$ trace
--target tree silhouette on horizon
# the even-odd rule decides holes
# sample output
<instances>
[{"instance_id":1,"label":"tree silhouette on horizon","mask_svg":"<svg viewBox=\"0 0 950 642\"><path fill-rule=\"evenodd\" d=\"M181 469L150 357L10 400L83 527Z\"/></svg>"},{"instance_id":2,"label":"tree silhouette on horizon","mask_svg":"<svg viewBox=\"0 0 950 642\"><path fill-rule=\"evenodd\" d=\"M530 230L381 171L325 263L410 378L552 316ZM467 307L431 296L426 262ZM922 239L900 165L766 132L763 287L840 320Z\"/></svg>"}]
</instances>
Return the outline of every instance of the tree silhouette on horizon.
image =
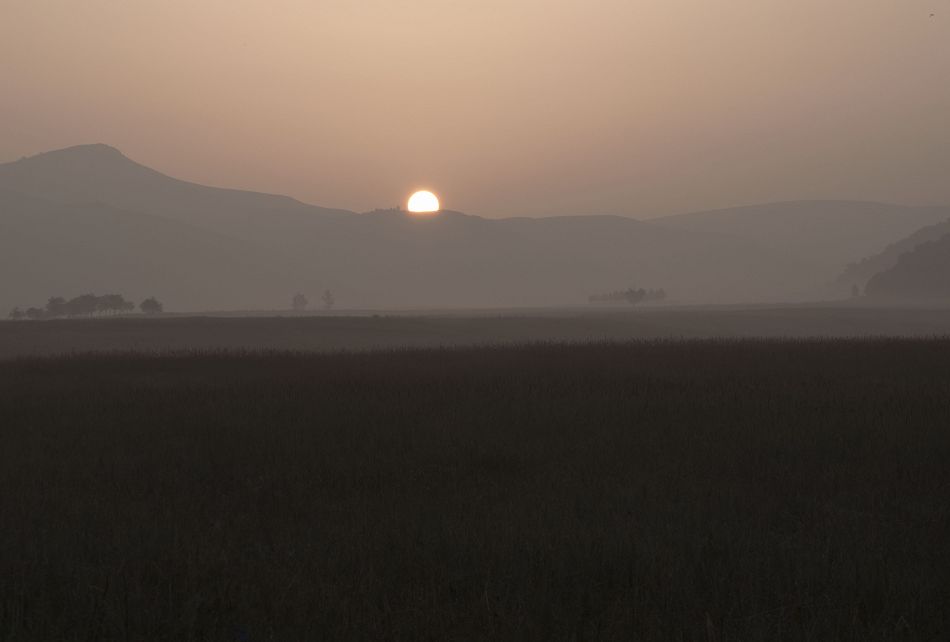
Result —
<instances>
[{"instance_id":1,"label":"tree silhouette on horizon","mask_svg":"<svg viewBox=\"0 0 950 642\"><path fill-rule=\"evenodd\" d=\"M154 297L150 297L144 300L143 300L139 307L144 314L151 315L161 314L163 311L163 304Z\"/></svg>"}]
</instances>

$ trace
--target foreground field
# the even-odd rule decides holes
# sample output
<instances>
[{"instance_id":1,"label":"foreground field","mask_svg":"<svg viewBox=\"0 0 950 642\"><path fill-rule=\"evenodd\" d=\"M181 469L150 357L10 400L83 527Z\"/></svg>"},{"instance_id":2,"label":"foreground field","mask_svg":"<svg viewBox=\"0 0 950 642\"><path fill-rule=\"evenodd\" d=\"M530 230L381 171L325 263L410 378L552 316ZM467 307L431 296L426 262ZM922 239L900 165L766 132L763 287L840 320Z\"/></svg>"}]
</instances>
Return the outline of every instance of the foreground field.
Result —
<instances>
[{"instance_id":1,"label":"foreground field","mask_svg":"<svg viewBox=\"0 0 950 642\"><path fill-rule=\"evenodd\" d=\"M420 313L343 313L278 316L273 313L254 316L138 317L87 319L61 319L38 322L0 322L0 359L22 356L54 356L78 352L146 352L202 350L286 350L320 352L405 348L513 344L541 341L555 342L620 341L661 338L902 336L907 337L950 336L950 307L876 307L843 303L820 306L733 306L629 308L569 308L447 311Z\"/></svg>"},{"instance_id":2,"label":"foreground field","mask_svg":"<svg viewBox=\"0 0 950 642\"><path fill-rule=\"evenodd\" d=\"M0 639L6 640L597 640L934 640L950 629L950 428L950 340L664 342L411 351L338 355L93 356L0 362Z\"/></svg>"}]
</instances>

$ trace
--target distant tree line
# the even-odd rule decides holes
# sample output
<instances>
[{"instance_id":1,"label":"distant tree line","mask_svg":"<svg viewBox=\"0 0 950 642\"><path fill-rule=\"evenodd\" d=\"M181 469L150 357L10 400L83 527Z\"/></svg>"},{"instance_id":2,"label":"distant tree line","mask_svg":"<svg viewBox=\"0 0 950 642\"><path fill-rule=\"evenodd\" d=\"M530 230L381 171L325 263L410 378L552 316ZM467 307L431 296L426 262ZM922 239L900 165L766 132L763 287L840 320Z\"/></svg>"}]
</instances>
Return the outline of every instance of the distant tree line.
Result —
<instances>
[{"instance_id":1,"label":"distant tree line","mask_svg":"<svg viewBox=\"0 0 950 642\"><path fill-rule=\"evenodd\" d=\"M298 293L292 297L291 303L293 311L301 312L306 310L309 303L308 299L304 294ZM326 310L331 310L336 302L335 297L330 290L326 290L323 294L320 299Z\"/></svg>"},{"instance_id":2,"label":"distant tree line","mask_svg":"<svg viewBox=\"0 0 950 642\"><path fill-rule=\"evenodd\" d=\"M664 289L638 289L630 288L626 290L620 290L603 294L589 296L589 303L627 303L631 305L635 305L644 302L659 302L665 300L667 295Z\"/></svg>"},{"instance_id":3,"label":"distant tree line","mask_svg":"<svg viewBox=\"0 0 950 642\"><path fill-rule=\"evenodd\" d=\"M92 294L84 294L68 300L62 297L51 297L44 308L30 307L25 310L17 307L10 312L9 317L14 320L21 320L25 319L34 320L64 318L93 317L115 315L134 311L136 307L134 302L126 300L122 294L108 294L100 296ZM145 314L158 314L163 312L163 304L153 297L149 297L140 303L138 307Z\"/></svg>"}]
</instances>

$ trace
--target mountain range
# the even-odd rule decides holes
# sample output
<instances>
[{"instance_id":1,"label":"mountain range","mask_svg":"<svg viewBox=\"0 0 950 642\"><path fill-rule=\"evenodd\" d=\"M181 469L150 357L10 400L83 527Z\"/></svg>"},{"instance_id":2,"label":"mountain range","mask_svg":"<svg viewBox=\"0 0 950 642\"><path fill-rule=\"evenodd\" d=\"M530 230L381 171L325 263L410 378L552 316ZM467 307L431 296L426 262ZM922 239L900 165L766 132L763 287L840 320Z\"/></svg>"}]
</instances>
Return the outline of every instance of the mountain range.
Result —
<instances>
[{"instance_id":1,"label":"mountain range","mask_svg":"<svg viewBox=\"0 0 950 642\"><path fill-rule=\"evenodd\" d=\"M172 178L133 161L107 145L83 145L0 164L0 305L41 305L49 295L70 297L86 292L118 292L134 298L157 295L171 311L286 308L295 291L315 296L329 288L343 307L421 307L553 305L583 303L590 295L631 287L664 288L674 301L703 303L805 300L839 295L843 283L835 280L848 264L882 251L896 240L950 217L950 208L922 208L844 201L805 201L754 206L646 220L610 215L492 219L447 210L430 217L415 217L396 209L362 213L319 207L282 196L204 186Z\"/></svg>"}]
</instances>

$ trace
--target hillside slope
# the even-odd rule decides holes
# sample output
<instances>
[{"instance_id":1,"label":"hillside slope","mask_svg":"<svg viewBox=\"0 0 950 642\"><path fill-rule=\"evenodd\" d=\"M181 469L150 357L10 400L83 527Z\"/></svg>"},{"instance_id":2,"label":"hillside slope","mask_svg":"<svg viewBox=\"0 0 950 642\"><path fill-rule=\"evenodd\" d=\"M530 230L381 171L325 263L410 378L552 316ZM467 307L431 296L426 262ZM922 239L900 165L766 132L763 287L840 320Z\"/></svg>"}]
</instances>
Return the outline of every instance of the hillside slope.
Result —
<instances>
[{"instance_id":1,"label":"hillside slope","mask_svg":"<svg viewBox=\"0 0 950 642\"><path fill-rule=\"evenodd\" d=\"M897 239L905 237L921 228L950 218L950 207L911 207L879 203L848 201L799 201L750 206L672 216L650 221L663 225L689 231L730 236L796 259L810 267L812 277L830 282L849 264L882 250Z\"/></svg>"},{"instance_id":2,"label":"hillside slope","mask_svg":"<svg viewBox=\"0 0 950 642\"><path fill-rule=\"evenodd\" d=\"M105 204L118 209L154 215L253 240L274 238L286 230L304 227L315 221L352 214L348 211L324 208L306 204L285 196L204 186L170 177L133 161L114 148L106 145L95 144L78 146L44 153L0 165L0 188L62 204Z\"/></svg>"},{"instance_id":3,"label":"hillside slope","mask_svg":"<svg viewBox=\"0 0 950 642\"><path fill-rule=\"evenodd\" d=\"M124 294L136 300L153 295L178 307L213 309L223 307L240 307L283 304L288 295L287 289L306 284L293 282L293 275L301 271L291 263L248 243L180 222L99 204L65 205L0 189L0 299L8 305L42 306L48 296L73 296L87 292Z\"/></svg>"},{"instance_id":4,"label":"hillside slope","mask_svg":"<svg viewBox=\"0 0 950 642\"><path fill-rule=\"evenodd\" d=\"M950 232L936 240L924 242L911 251L900 255L894 266L873 276L869 281L866 288L866 295L872 298L917 301L930 301L941 300L950 303Z\"/></svg>"},{"instance_id":5,"label":"hillside slope","mask_svg":"<svg viewBox=\"0 0 950 642\"><path fill-rule=\"evenodd\" d=\"M937 240L950 232L950 219L923 227L910 235L898 241L887 246L883 251L865 258L848 266L846 270L838 277L837 282L843 287L848 287L852 285L865 286L874 275L888 270L896 265L901 255L912 251L919 246L927 242Z\"/></svg>"},{"instance_id":6,"label":"hillside slope","mask_svg":"<svg viewBox=\"0 0 950 642\"><path fill-rule=\"evenodd\" d=\"M598 216L537 219L484 219L450 211L431 218L415 218L395 211L350 217L325 225L321 235L311 240L315 270L345 281L352 294L360 300L384 302L388 305L480 305L535 305L584 302L590 294L635 285L666 288L679 300L714 301L748 298L761 299L794 288L796 282L788 277L801 268L792 262L779 260L754 246L740 242L677 231L621 217Z\"/></svg>"}]
</instances>

